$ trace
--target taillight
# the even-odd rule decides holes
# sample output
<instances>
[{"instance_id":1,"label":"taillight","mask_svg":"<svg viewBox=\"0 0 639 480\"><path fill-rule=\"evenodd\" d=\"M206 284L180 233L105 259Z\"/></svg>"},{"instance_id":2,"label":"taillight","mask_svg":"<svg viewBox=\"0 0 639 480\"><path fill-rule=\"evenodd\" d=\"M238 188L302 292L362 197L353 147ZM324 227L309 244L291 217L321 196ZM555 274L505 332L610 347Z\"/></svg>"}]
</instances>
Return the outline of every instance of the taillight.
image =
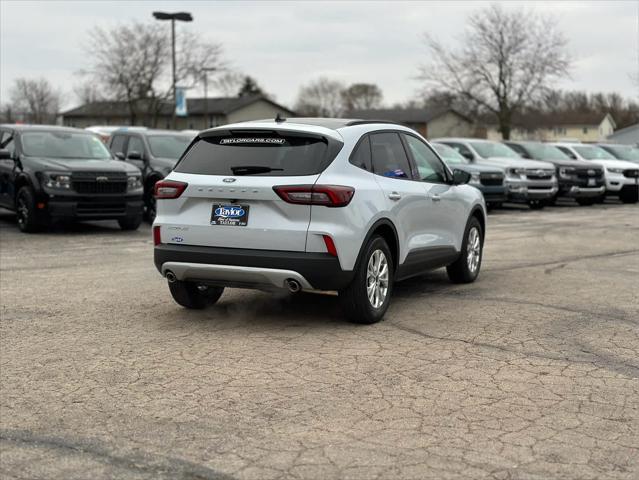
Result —
<instances>
[{"instance_id":1,"label":"taillight","mask_svg":"<svg viewBox=\"0 0 639 480\"><path fill-rule=\"evenodd\" d=\"M153 234L154 246L160 245L161 243L161 227L159 226L154 226L153 229Z\"/></svg>"},{"instance_id":2,"label":"taillight","mask_svg":"<svg viewBox=\"0 0 639 480\"><path fill-rule=\"evenodd\" d=\"M322 235L328 253L333 256L336 257L338 256L335 244L332 238L328 235Z\"/></svg>"},{"instance_id":3,"label":"taillight","mask_svg":"<svg viewBox=\"0 0 639 480\"><path fill-rule=\"evenodd\" d=\"M156 183L154 189L155 199L174 199L179 197L184 191L188 185L187 183L168 180L161 180Z\"/></svg>"},{"instance_id":4,"label":"taillight","mask_svg":"<svg viewBox=\"0 0 639 480\"><path fill-rule=\"evenodd\" d=\"M321 205L329 207L343 207L349 204L355 192L354 188L345 186L331 185L288 185L284 186L274 186L273 189L278 196L287 203L310 205Z\"/></svg>"}]
</instances>

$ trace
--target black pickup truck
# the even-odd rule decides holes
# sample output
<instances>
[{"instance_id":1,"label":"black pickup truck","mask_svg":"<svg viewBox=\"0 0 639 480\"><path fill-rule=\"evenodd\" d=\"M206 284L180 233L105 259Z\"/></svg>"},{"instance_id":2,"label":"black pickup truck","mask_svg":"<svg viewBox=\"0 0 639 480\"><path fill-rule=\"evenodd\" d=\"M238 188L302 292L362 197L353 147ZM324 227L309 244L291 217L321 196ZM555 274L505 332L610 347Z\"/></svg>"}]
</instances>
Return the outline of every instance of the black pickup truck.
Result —
<instances>
[{"instance_id":1,"label":"black pickup truck","mask_svg":"<svg viewBox=\"0 0 639 480\"><path fill-rule=\"evenodd\" d=\"M19 229L25 232L36 232L44 226L58 221L103 220L117 220L122 230L133 230L138 228L142 220L143 210L143 190L140 170L132 165L116 160L96 134L79 129L51 126L0 125L0 206L16 212Z\"/></svg>"}]
</instances>

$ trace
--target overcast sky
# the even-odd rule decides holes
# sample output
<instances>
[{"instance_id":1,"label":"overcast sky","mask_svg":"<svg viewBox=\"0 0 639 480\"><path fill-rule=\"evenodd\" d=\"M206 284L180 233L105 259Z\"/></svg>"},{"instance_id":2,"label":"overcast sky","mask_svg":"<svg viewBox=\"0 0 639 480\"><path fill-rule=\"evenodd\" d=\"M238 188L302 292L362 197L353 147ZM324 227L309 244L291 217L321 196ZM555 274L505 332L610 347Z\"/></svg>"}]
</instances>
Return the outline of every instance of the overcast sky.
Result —
<instances>
[{"instance_id":1,"label":"overcast sky","mask_svg":"<svg viewBox=\"0 0 639 480\"><path fill-rule=\"evenodd\" d=\"M226 57L235 68L255 77L263 88L283 104L293 105L300 85L321 75L337 78L345 82L374 82L381 86L386 104L407 100L419 89L419 82L414 79L419 65L428 61L428 53L422 42L423 33L428 32L447 42L455 42L461 35L467 13L481 7L483 2L267 2L86 1L55 1L37 2L0 0L0 101L5 102L12 82L15 78L44 76L68 94L64 107L74 106L77 102L70 93L80 80L75 72L89 65L91 55L84 50L88 32L96 26L107 27L136 20L152 21L151 12L158 9L169 11L190 11L195 21L183 27L223 45ZM569 51L574 60L572 77L558 84L561 88L594 91L616 91L627 97L639 97L639 92L631 77L639 74L639 0L613 2L506 2L505 8L528 8L555 16L569 43Z\"/></svg>"}]
</instances>

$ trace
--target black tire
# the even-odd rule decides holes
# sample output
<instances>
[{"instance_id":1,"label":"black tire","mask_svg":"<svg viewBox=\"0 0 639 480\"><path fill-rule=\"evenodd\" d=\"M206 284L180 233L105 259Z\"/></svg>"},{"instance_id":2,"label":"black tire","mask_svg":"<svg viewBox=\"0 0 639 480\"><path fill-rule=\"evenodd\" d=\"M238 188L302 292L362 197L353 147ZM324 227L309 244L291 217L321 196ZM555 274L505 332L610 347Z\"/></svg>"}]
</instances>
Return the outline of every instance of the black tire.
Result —
<instances>
[{"instance_id":1,"label":"black tire","mask_svg":"<svg viewBox=\"0 0 639 480\"><path fill-rule=\"evenodd\" d=\"M356 269L354 278L349 286L339 292L339 299L346 318L355 323L366 324L372 324L381 321L389 306L394 284L394 269L393 258L386 242L381 236L374 235L365 246L362 256ZM374 306L372 302L379 300L369 300L368 291L369 274L368 269L371 258L375 253L380 258L377 252L381 252L386 263L386 292L381 305ZM384 280L376 277L371 285L374 290L378 284L383 291Z\"/></svg>"},{"instance_id":2,"label":"black tire","mask_svg":"<svg viewBox=\"0 0 639 480\"><path fill-rule=\"evenodd\" d=\"M636 190L629 190L621 192L619 196L620 200L625 204L630 204L637 203L639 200L639 190L635 189Z\"/></svg>"},{"instance_id":3,"label":"black tire","mask_svg":"<svg viewBox=\"0 0 639 480\"><path fill-rule=\"evenodd\" d=\"M29 186L22 186L19 190L16 196L16 204L15 202L18 227L22 232L29 233L35 233L41 229L41 225L39 221L38 214L36 207L35 195Z\"/></svg>"},{"instance_id":4,"label":"black tire","mask_svg":"<svg viewBox=\"0 0 639 480\"><path fill-rule=\"evenodd\" d=\"M551 197L544 202L546 206L555 206L557 202L558 198L558 196L556 193L555 195Z\"/></svg>"},{"instance_id":5,"label":"black tire","mask_svg":"<svg viewBox=\"0 0 639 480\"><path fill-rule=\"evenodd\" d=\"M474 282L478 275L481 267L481 263L483 256L483 231L477 218L473 216L468 221L464 235L464 240L462 246L460 257L453 263L447 266L447 273L451 282L456 283L469 283ZM471 238L473 230L476 230L478 237L478 255L476 267L472 271L469 262L469 243L475 239ZM477 251L477 244L473 250Z\"/></svg>"},{"instance_id":6,"label":"black tire","mask_svg":"<svg viewBox=\"0 0 639 480\"><path fill-rule=\"evenodd\" d=\"M595 204L596 202L596 197L590 197L588 198L578 198L576 199L577 203L581 206L591 206Z\"/></svg>"},{"instance_id":7,"label":"black tire","mask_svg":"<svg viewBox=\"0 0 639 480\"><path fill-rule=\"evenodd\" d=\"M528 202L530 209L535 210L540 210L544 208L545 204L543 201L537 200L532 200Z\"/></svg>"},{"instance_id":8,"label":"black tire","mask_svg":"<svg viewBox=\"0 0 639 480\"><path fill-rule=\"evenodd\" d=\"M169 288L173 298L179 305L189 309L203 309L216 303L223 293L224 288L204 285L193 282L176 280L173 282L168 282Z\"/></svg>"},{"instance_id":9,"label":"black tire","mask_svg":"<svg viewBox=\"0 0 639 480\"><path fill-rule=\"evenodd\" d=\"M127 231L137 230L141 224L143 220L142 214L134 216L126 217L122 219L118 219L118 224L122 230Z\"/></svg>"},{"instance_id":10,"label":"black tire","mask_svg":"<svg viewBox=\"0 0 639 480\"><path fill-rule=\"evenodd\" d=\"M146 221L151 224L154 222L157 212L157 201L154 195L154 185L160 179L156 179L148 181L145 191L145 211L144 216Z\"/></svg>"},{"instance_id":11,"label":"black tire","mask_svg":"<svg viewBox=\"0 0 639 480\"><path fill-rule=\"evenodd\" d=\"M597 197L595 197L595 203L600 204L606 203L605 202L605 198L606 198L605 194L604 194Z\"/></svg>"}]
</instances>

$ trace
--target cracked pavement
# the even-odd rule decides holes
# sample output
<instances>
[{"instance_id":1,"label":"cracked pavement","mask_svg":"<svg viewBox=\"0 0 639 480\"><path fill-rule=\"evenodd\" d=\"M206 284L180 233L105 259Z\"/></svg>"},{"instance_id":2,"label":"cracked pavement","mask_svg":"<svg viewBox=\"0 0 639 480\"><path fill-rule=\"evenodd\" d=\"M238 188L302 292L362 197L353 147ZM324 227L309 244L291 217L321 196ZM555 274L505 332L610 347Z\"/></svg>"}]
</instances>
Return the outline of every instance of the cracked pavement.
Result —
<instances>
[{"instance_id":1,"label":"cracked pavement","mask_svg":"<svg viewBox=\"0 0 639 480\"><path fill-rule=\"evenodd\" d=\"M589 208L563 206L538 212L515 207L491 213L480 280L470 285L450 285L442 269L397 285L386 321L369 327L342 322L335 297L309 294L279 297L247 290L226 290L218 305L206 311L186 311L173 303L164 281L153 267L150 227L122 233L112 224L87 224L36 235L20 235L11 214L0 213L0 474L1 478L128 479L458 479L639 479L639 207L607 203Z\"/></svg>"}]
</instances>

